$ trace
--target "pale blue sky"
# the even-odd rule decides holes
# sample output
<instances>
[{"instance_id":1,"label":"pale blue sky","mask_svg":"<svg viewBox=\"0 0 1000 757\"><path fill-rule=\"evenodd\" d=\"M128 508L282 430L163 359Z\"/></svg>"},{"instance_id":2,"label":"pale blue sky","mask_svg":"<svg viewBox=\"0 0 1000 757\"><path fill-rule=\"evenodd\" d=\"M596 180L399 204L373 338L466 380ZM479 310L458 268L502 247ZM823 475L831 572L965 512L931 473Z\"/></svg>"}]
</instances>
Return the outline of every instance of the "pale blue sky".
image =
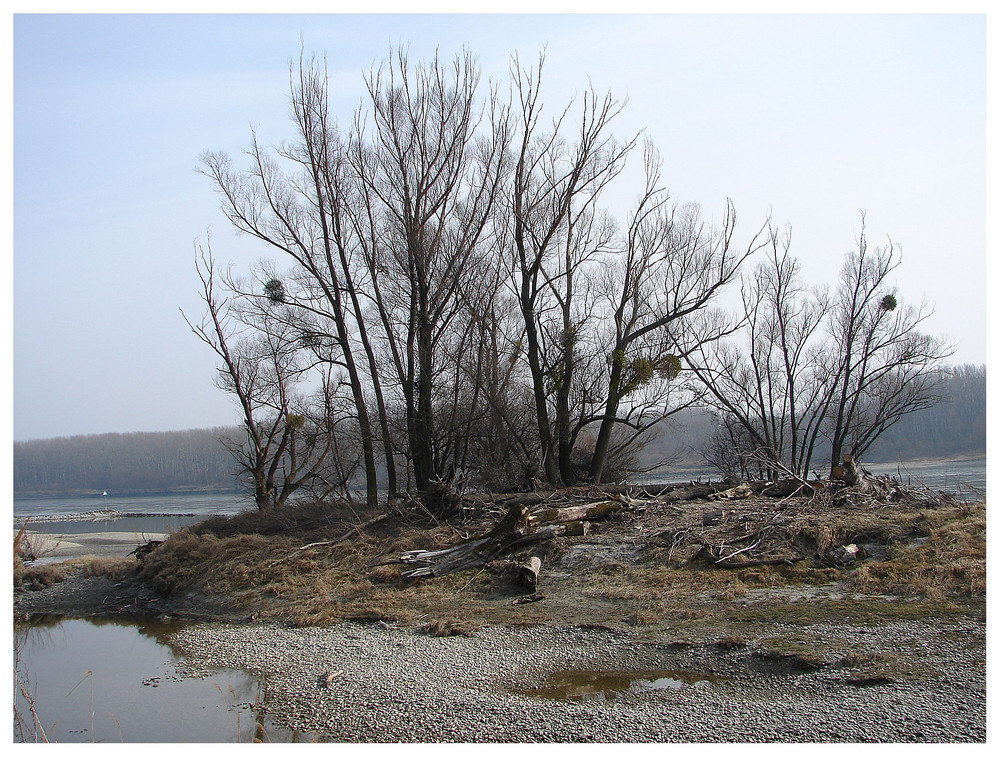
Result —
<instances>
[{"instance_id":1,"label":"pale blue sky","mask_svg":"<svg viewBox=\"0 0 1000 757\"><path fill-rule=\"evenodd\" d=\"M844 253L853 246L862 207L868 213L868 236L878 244L890 236L904 251L898 281L903 299L936 303L926 330L955 340L955 362L986 362L986 22L981 16L523 16L349 16L21 16L13 21L13 438L18 439L116 431L184 429L234 423L236 410L213 385L214 357L188 330L177 309L199 316L192 243L212 227L215 256L243 267L265 251L229 231L209 182L196 172L200 153L208 149L241 150L254 124L265 144L291 136L287 115L288 63L304 40L307 51L327 55L337 112L346 121L362 95L362 72L384 57L391 43L408 43L415 59L439 49L446 57L466 45L478 56L485 76L505 77L510 52L532 61L547 43L546 99L555 107L588 82L630 98L618 127L622 135L643 129L664 154L664 177L677 200L699 202L714 216L731 196L746 234L760 225L769 211L776 223L793 225L794 250L811 279L833 283Z\"/></svg>"}]
</instances>

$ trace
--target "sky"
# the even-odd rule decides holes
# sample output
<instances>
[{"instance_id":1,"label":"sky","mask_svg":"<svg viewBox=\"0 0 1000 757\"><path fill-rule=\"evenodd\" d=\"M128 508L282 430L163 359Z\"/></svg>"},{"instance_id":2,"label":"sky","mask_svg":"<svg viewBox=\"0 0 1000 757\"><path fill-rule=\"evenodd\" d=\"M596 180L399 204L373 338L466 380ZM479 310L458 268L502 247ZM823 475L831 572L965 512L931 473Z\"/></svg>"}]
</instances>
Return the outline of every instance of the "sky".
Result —
<instances>
[{"instance_id":1,"label":"sky","mask_svg":"<svg viewBox=\"0 0 1000 757\"><path fill-rule=\"evenodd\" d=\"M676 201L701 203L707 217L720 218L728 197L737 209L740 232L751 234L768 218L792 228L792 248L810 282L834 284L845 253L854 248L863 209L870 243L899 245L903 261L895 276L902 301L934 306L924 330L954 342L953 363L986 363L987 17L980 15L417 14L342 15L13 15L11 265L12 273L12 435L15 440L107 432L162 431L236 424L238 408L214 385L215 357L189 330L180 311L197 321L202 311L194 265L195 245L211 232L214 257L241 270L271 253L230 230L209 180L198 172L200 154L212 149L237 154L248 144L252 126L265 145L292 137L288 103L289 63L302 49L327 58L334 114L346 124L363 96L363 73L386 57L392 45L407 45L414 60L468 49L477 56L485 78L505 80L512 52L529 62L546 49L543 97L553 110L589 84L628 100L616 130L622 137L640 133L655 143L664 157L663 177Z\"/></svg>"}]
</instances>

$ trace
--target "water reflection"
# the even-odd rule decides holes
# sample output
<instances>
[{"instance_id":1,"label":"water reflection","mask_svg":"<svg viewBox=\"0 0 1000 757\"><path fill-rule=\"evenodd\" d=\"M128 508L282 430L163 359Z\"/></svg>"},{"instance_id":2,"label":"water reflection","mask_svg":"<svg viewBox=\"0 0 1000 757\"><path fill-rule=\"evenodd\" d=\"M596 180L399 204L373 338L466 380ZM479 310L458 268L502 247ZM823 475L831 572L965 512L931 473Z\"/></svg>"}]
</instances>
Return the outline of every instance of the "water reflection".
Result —
<instances>
[{"instance_id":1,"label":"water reflection","mask_svg":"<svg viewBox=\"0 0 1000 757\"><path fill-rule=\"evenodd\" d=\"M552 673L542 685L534 688L520 689L514 692L524 695L549 699L576 701L596 699L602 701L613 700L620 694L627 692L635 693L661 689L678 689L686 685L699 688L726 680L724 677L704 672L673 670L617 671L565 670Z\"/></svg>"},{"instance_id":2,"label":"water reflection","mask_svg":"<svg viewBox=\"0 0 1000 757\"><path fill-rule=\"evenodd\" d=\"M179 625L148 620L133 622L116 619L80 619L40 618L14 631L15 680L14 741L25 742L249 742L264 735L265 740L295 740L295 734L286 733L255 717L255 707L264 694L261 680L243 671L221 670L199 679L178 675L179 654L169 646L168 635L179 629Z\"/></svg>"}]
</instances>

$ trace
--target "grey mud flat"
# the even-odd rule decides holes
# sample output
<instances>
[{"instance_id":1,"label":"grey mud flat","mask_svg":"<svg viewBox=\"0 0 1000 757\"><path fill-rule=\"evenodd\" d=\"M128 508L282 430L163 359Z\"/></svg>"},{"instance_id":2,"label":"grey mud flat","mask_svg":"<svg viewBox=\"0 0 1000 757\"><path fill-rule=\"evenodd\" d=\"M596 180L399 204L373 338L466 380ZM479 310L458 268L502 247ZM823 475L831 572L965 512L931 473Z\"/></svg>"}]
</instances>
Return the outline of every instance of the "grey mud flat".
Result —
<instances>
[{"instance_id":1,"label":"grey mud flat","mask_svg":"<svg viewBox=\"0 0 1000 757\"><path fill-rule=\"evenodd\" d=\"M894 622L876 627L841 625L769 626L737 648L725 650L715 639L671 638L670 632L614 631L590 628L486 627L471 637L435 637L391 625L347 623L326 628L294 628L271 624L207 623L187 626L173 640L185 652L184 669L192 674L218 667L238 667L263 676L266 694L260 707L273 723L329 742L985 742L986 726L985 621L973 617L956 618ZM550 674L566 671L648 671L683 671L687 679L711 677L709 681L653 690L624 691L612 696L570 699L535 695ZM817 667L805 670L781 663L780 655L767 654L769 640L804 636L824 651ZM865 677L842 662L850 653L892 661L890 675Z\"/></svg>"}]
</instances>

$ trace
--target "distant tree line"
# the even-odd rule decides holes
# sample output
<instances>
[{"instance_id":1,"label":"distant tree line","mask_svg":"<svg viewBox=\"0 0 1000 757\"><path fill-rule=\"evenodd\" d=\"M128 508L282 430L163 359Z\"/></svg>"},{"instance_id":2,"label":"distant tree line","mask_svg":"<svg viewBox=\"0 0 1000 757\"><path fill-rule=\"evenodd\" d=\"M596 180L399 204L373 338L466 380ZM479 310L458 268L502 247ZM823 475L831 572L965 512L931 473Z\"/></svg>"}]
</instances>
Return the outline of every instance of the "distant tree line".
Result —
<instances>
[{"instance_id":1,"label":"distant tree line","mask_svg":"<svg viewBox=\"0 0 1000 757\"><path fill-rule=\"evenodd\" d=\"M949 371L942 387L940 401L934 406L909 415L880 437L869 452L868 459L872 461L914 460L925 458L986 454L987 406L986 365L965 365L955 366Z\"/></svg>"},{"instance_id":2,"label":"distant tree line","mask_svg":"<svg viewBox=\"0 0 1000 757\"><path fill-rule=\"evenodd\" d=\"M109 490L113 493L194 489L232 489L238 486L230 447L240 440L243 430L233 427L184 431L89 435L14 442L13 473L15 494ZM872 448L867 459L874 462L986 454L986 365L960 365L948 369L941 391L941 401L932 407L912 413L886 432ZM717 417L706 408L688 408L655 427L634 453L633 467L638 473L656 468L669 478L672 469L705 465L704 449L710 448Z\"/></svg>"},{"instance_id":3,"label":"distant tree line","mask_svg":"<svg viewBox=\"0 0 1000 757\"><path fill-rule=\"evenodd\" d=\"M111 494L190 490L232 490L239 485L233 460L223 440L231 441L237 434L235 427L171 432L111 433L14 442L13 455L13 485L15 494L52 494L107 491Z\"/></svg>"},{"instance_id":4,"label":"distant tree line","mask_svg":"<svg viewBox=\"0 0 1000 757\"><path fill-rule=\"evenodd\" d=\"M203 170L218 192L223 210L237 231L261 241L277 258L241 275L217 267L209 244L195 256L206 312L190 328L219 358L218 383L241 407L243 435L230 449L262 509L277 506L305 487L320 497L361 487L374 507L382 492L428 492L461 481L497 491L618 480L634 467L636 452L654 429L686 408L709 404L723 422L717 437L719 460L798 472L865 452L889 427L936 401L947 344L918 332L929 311L903 303L889 276L900 262L896 246L870 247L863 229L832 293L802 283L789 238L767 220L737 240L735 208L729 202L715 224L706 220L699 206L674 202L662 180L662 160L652 143L612 132L623 105L592 87L561 103L542 95L543 56L531 68L512 57L509 81L484 84L471 54L416 63L399 50L365 76L366 97L341 123L329 109L329 84L324 64L303 55L291 70L292 139L271 150L253 138L239 163L224 153L206 153ZM628 208L609 201L637 153L641 166ZM719 294L742 279L744 308L732 314L719 310ZM749 275L743 264L765 254Z\"/></svg>"}]
</instances>

